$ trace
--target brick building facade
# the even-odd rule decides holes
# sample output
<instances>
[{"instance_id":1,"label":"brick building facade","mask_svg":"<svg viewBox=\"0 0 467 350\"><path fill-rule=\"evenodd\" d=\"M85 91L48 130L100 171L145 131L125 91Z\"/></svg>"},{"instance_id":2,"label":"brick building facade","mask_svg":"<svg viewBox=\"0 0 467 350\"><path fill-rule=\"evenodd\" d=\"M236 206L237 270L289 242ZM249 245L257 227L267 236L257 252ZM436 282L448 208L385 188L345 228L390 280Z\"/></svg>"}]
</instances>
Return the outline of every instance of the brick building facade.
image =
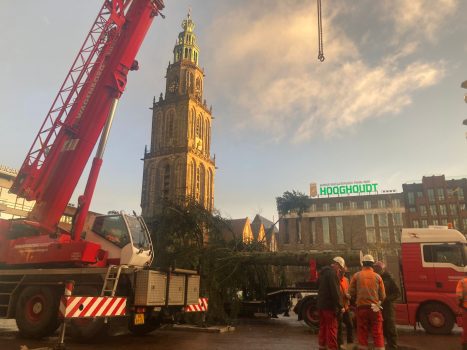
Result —
<instances>
[{"instance_id":1,"label":"brick building facade","mask_svg":"<svg viewBox=\"0 0 467 350\"><path fill-rule=\"evenodd\" d=\"M381 194L337 197L324 197L310 199L310 206L300 217L295 213L290 213L281 218L279 228L279 250L361 250L365 253L370 253L381 259L387 254L392 255L397 254L400 241L400 234L404 221L405 210L404 203L404 197L402 193Z\"/></svg>"},{"instance_id":2,"label":"brick building facade","mask_svg":"<svg viewBox=\"0 0 467 350\"><path fill-rule=\"evenodd\" d=\"M444 226L451 224L456 229L467 235L467 212L466 207L467 179L446 180L444 175L436 176L423 177L421 183L403 184L404 203L406 208L406 214L405 227L428 227L429 225Z\"/></svg>"}]
</instances>

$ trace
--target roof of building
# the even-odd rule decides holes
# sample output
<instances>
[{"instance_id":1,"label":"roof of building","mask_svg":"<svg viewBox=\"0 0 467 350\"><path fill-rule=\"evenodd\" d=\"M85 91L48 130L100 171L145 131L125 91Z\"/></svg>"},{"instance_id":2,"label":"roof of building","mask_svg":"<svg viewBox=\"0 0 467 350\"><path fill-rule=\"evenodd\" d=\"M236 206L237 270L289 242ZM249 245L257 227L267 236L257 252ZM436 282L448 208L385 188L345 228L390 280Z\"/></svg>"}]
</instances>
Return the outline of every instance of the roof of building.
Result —
<instances>
[{"instance_id":1,"label":"roof of building","mask_svg":"<svg viewBox=\"0 0 467 350\"><path fill-rule=\"evenodd\" d=\"M465 236L460 232L454 229L442 228L402 228L401 242L404 243L450 243L454 242L467 243Z\"/></svg>"},{"instance_id":2,"label":"roof of building","mask_svg":"<svg viewBox=\"0 0 467 350\"><path fill-rule=\"evenodd\" d=\"M246 224L249 223L249 219L250 218L246 217L245 218L237 219L232 219L226 220L228 227L224 228L222 231L225 240L226 239L235 239L233 238L242 239L243 237L243 232Z\"/></svg>"},{"instance_id":3,"label":"roof of building","mask_svg":"<svg viewBox=\"0 0 467 350\"><path fill-rule=\"evenodd\" d=\"M271 232L270 228L273 226L274 226L272 232L278 233L278 229L277 228L272 221L269 220L258 214L257 214L253 220L251 225L256 227L256 225L263 224L265 229L266 233Z\"/></svg>"}]
</instances>

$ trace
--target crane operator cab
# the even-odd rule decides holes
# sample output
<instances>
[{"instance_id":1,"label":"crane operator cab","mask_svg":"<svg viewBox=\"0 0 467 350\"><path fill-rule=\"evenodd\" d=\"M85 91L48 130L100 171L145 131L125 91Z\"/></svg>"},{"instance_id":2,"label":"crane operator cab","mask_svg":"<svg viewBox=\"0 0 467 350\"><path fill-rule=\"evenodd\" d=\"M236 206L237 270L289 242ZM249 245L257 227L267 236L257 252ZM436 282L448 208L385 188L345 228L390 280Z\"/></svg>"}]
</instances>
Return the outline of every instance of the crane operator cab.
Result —
<instances>
[{"instance_id":1,"label":"crane operator cab","mask_svg":"<svg viewBox=\"0 0 467 350\"><path fill-rule=\"evenodd\" d=\"M118 214L96 216L91 230L87 232L86 240L100 244L102 249L108 252L108 264L122 265L139 266L143 267L151 264L153 257L153 252L150 234L142 217L132 216L122 213Z\"/></svg>"}]
</instances>

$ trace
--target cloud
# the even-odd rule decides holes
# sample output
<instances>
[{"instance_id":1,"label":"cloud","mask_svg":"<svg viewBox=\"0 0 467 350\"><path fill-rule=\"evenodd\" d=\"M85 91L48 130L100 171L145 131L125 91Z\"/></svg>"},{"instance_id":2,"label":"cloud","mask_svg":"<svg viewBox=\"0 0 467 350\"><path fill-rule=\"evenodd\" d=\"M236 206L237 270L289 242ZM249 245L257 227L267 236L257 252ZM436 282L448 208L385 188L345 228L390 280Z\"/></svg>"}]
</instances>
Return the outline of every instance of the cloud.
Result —
<instances>
[{"instance_id":1,"label":"cloud","mask_svg":"<svg viewBox=\"0 0 467 350\"><path fill-rule=\"evenodd\" d=\"M331 12L326 13L327 24L325 28L325 63L318 63L317 56L316 13L294 1L288 1L285 5L281 2L274 5L266 12L259 10L256 5L247 5L228 12L213 23L212 28L224 28L225 30L212 32L209 45L216 48L207 65L216 79L216 96L225 91L234 91L229 102L242 112L236 120L237 126L267 130L276 141L287 137L291 142L302 142L318 136L330 137L366 120L389 114L398 114L411 103L415 92L436 84L445 76L445 63L440 61L428 62L414 57L420 45L417 40L408 40L397 50L391 48L371 61L364 59L359 52L357 41L338 24L339 15L348 14L349 9L337 2L330 6ZM410 7L412 12L411 18L417 18L418 12ZM407 3L398 1L398 12ZM427 24L431 28L436 28L436 23ZM452 1L444 0L449 8ZM382 32L388 28L379 28ZM251 17L255 18L252 25Z\"/></svg>"},{"instance_id":2,"label":"cloud","mask_svg":"<svg viewBox=\"0 0 467 350\"><path fill-rule=\"evenodd\" d=\"M391 17L395 24L396 32L401 35L408 34L424 37L430 40L436 40L442 27L445 23L447 18L455 13L459 5L459 0L439 0L435 2L431 0L386 0L385 5L387 14Z\"/></svg>"}]
</instances>

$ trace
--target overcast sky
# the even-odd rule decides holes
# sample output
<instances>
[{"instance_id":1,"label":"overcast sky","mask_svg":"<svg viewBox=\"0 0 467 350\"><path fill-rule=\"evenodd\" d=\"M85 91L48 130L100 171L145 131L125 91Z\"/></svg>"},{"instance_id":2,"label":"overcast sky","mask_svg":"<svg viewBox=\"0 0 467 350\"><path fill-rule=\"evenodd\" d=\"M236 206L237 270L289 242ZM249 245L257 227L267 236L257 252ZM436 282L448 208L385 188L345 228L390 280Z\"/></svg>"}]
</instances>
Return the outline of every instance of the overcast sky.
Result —
<instances>
[{"instance_id":1,"label":"overcast sky","mask_svg":"<svg viewBox=\"0 0 467 350\"><path fill-rule=\"evenodd\" d=\"M467 0L323 0L324 52L326 60L322 63L317 60L317 41L316 0L166 0L165 19L157 17L138 55L141 70L130 73L126 90L120 102L91 209L102 212L110 210L140 210L143 150L150 138L152 98L164 90L166 69L182 22L191 6L200 48L200 65L205 68L205 99L213 108L212 153L216 155L215 205L224 216L236 218L261 214L271 219L277 218L274 199L288 189L308 193L309 182L325 183L371 180L379 183L381 189L401 189L401 183L419 181L423 175L444 174L448 177L467 177L467 143L462 119L467 118L467 109L460 84L467 79L467 22L463 16L467 11ZM103 1L41 0L1 0L0 8L0 164L19 168L48 110L101 6ZM84 189L80 186L73 199Z\"/></svg>"}]
</instances>

